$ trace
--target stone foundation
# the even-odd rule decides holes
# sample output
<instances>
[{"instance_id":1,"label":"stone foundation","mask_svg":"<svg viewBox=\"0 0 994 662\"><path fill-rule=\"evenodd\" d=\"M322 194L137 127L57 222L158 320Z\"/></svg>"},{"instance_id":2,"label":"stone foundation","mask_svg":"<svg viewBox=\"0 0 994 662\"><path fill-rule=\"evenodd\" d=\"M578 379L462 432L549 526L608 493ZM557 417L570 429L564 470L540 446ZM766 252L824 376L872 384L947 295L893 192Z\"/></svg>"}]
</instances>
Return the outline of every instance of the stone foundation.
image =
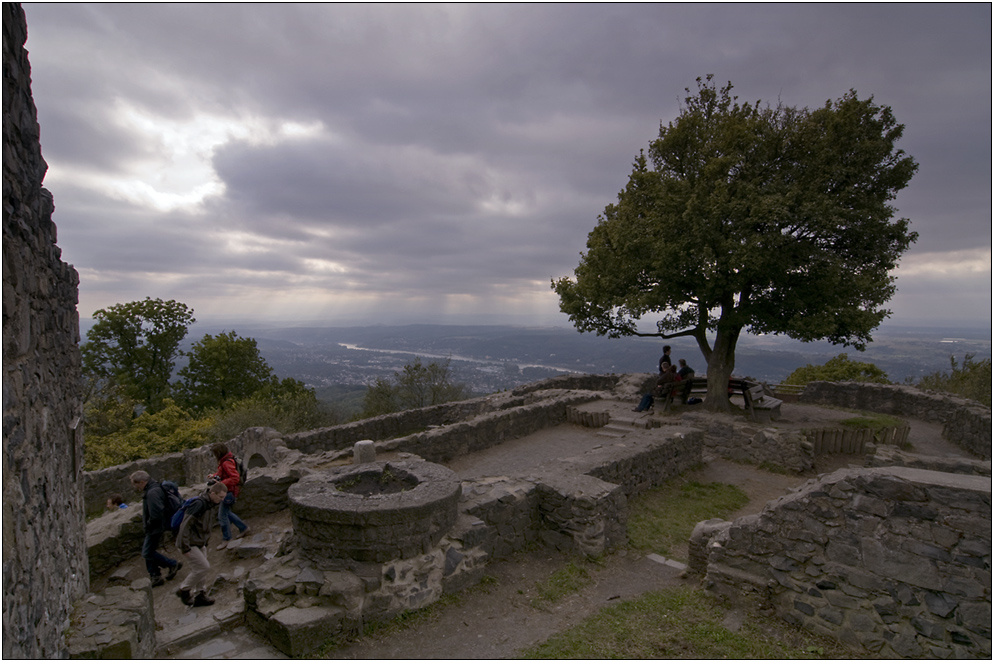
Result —
<instances>
[{"instance_id":1,"label":"stone foundation","mask_svg":"<svg viewBox=\"0 0 994 662\"><path fill-rule=\"evenodd\" d=\"M735 598L747 597L771 609L787 621L840 641L855 650L883 657L991 657L991 479L896 467L884 468L839 470L771 503L761 513L728 523L713 520L698 524L691 539L691 570L703 574L706 589Z\"/></svg>"},{"instance_id":2,"label":"stone foundation","mask_svg":"<svg viewBox=\"0 0 994 662\"><path fill-rule=\"evenodd\" d=\"M156 627L150 579L144 578L134 582L129 586L110 587L97 594L90 594L76 606L67 639L69 657L77 659L150 659L155 657L156 640L155 633Z\"/></svg>"}]
</instances>

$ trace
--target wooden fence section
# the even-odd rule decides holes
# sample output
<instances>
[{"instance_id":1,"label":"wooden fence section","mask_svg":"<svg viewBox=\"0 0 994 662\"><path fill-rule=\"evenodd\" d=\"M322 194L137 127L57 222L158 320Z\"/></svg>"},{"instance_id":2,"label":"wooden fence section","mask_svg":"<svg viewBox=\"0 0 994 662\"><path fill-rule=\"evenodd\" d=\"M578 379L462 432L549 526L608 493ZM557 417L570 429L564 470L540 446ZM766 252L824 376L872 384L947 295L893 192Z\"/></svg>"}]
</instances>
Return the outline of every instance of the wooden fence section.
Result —
<instances>
[{"instance_id":1,"label":"wooden fence section","mask_svg":"<svg viewBox=\"0 0 994 662\"><path fill-rule=\"evenodd\" d=\"M900 445L906 443L910 432L910 426L905 425L875 429L865 428L849 428L845 427L825 428L813 430L803 430L803 435L813 444L815 456L827 454L865 454L867 444L882 445L880 444Z\"/></svg>"}]
</instances>

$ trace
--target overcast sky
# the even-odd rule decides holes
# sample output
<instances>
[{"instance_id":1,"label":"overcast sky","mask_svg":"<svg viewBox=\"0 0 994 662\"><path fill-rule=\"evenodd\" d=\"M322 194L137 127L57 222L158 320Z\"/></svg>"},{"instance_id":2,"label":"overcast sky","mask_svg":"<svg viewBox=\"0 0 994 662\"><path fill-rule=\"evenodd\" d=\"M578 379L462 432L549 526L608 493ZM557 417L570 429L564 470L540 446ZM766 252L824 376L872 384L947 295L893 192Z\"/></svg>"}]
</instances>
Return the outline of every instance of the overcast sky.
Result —
<instances>
[{"instance_id":1,"label":"overcast sky","mask_svg":"<svg viewBox=\"0 0 994 662\"><path fill-rule=\"evenodd\" d=\"M921 167L894 204L921 237L901 261L891 324L991 323L991 5L987 4L679 4L417 5L265 4L25 4L33 85L63 259L80 271L79 314L148 296L183 301L201 321L236 318L400 323L432 321L569 325L549 281L572 273L598 216L628 180L633 159L679 111L681 101L700 75L732 82L740 99L814 108L853 89L891 107L906 130L900 145Z\"/></svg>"}]
</instances>

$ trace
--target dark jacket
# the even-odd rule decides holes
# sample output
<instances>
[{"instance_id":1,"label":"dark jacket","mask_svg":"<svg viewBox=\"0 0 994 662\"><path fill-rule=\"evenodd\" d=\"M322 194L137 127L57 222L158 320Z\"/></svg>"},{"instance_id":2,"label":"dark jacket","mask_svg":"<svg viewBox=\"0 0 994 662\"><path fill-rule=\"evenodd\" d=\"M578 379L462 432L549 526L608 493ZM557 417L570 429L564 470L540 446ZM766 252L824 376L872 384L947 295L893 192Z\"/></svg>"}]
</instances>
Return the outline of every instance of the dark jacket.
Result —
<instances>
[{"instance_id":1,"label":"dark jacket","mask_svg":"<svg viewBox=\"0 0 994 662\"><path fill-rule=\"evenodd\" d=\"M143 518L144 532L148 535L161 534L169 527L165 521L167 497L160 483L150 479L143 490Z\"/></svg>"},{"instance_id":2,"label":"dark jacket","mask_svg":"<svg viewBox=\"0 0 994 662\"><path fill-rule=\"evenodd\" d=\"M211 530L214 520L214 504L206 493L199 496L186 508L183 520L178 531L176 544L178 549L184 553L189 552L192 547L203 547L208 544Z\"/></svg>"}]
</instances>

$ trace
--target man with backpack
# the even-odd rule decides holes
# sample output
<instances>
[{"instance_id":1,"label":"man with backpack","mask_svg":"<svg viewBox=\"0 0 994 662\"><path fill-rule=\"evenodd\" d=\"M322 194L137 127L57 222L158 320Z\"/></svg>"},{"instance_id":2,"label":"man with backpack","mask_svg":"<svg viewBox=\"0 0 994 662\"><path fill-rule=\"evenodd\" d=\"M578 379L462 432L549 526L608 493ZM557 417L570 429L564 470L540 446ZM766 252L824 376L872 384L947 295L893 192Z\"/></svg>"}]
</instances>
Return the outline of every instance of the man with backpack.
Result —
<instances>
[{"instance_id":1,"label":"man with backpack","mask_svg":"<svg viewBox=\"0 0 994 662\"><path fill-rule=\"evenodd\" d=\"M152 480L147 472L140 470L131 474L130 481L135 491L142 492L144 537L142 553L153 587L161 586L167 581L173 579L182 567L182 563L165 556L158 551L162 536L169 525L170 512L166 495L160 483ZM169 568L164 580L161 574L161 568Z\"/></svg>"},{"instance_id":2,"label":"man with backpack","mask_svg":"<svg viewBox=\"0 0 994 662\"><path fill-rule=\"evenodd\" d=\"M209 478L222 483L227 487L227 494L220 506L218 517L222 536L222 540L216 549L221 550L225 549L231 539L230 524L234 524L239 531L239 536L245 535L250 527L238 517L232 510L243 480L242 473L239 469L239 463L223 442L217 442L211 446L211 450L218 463L216 473Z\"/></svg>"},{"instance_id":3,"label":"man with backpack","mask_svg":"<svg viewBox=\"0 0 994 662\"><path fill-rule=\"evenodd\" d=\"M183 581L176 594L184 604L195 607L212 605L215 601L206 595L206 582L210 564L207 557L207 547L213 522L213 509L222 502L228 491L223 482L216 482L201 495L184 503L182 511L183 515L176 541L177 547L187 558L191 566L191 571Z\"/></svg>"}]
</instances>

